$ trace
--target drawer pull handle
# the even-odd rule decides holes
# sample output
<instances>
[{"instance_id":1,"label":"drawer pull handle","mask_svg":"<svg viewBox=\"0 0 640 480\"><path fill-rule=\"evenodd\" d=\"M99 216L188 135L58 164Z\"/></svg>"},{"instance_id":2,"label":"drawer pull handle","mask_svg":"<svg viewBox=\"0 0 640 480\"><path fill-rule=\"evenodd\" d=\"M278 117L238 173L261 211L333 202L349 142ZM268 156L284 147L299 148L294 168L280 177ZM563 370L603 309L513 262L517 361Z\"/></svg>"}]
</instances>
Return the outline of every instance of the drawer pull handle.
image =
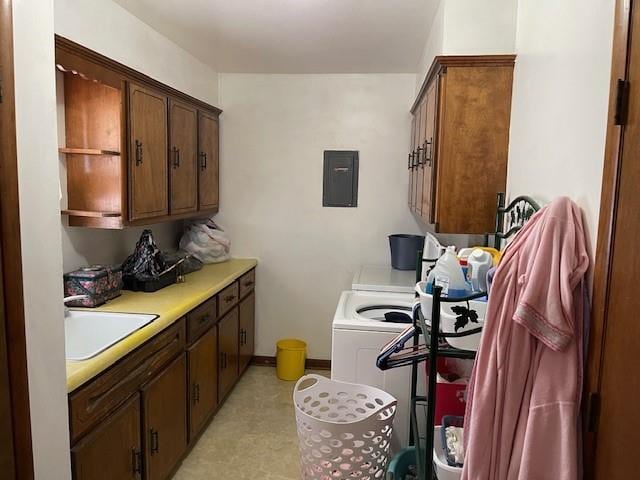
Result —
<instances>
[{"instance_id":1,"label":"drawer pull handle","mask_svg":"<svg viewBox=\"0 0 640 480\"><path fill-rule=\"evenodd\" d=\"M252 280L249 280L244 283L245 288L246 287L249 287L255 284L254 283Z\"/></svg>"},{"instance_id":2,"label":"drawer pull handle","mask_svg":"<svg viewBox=\"0 0 640 480\"><path fill-rule=\"evenodd\" d=\"M237 297L233 294L229 295L226 296L222 299L226 302L230 302L232 301Z\"/></svg>"},{"instance_id":3,"label":"drawer pull handle","mask_svg":"<svg viewBox=\"0 0 640 480\"><path fill-rule=\"evenodd\" d=\"M210 315L208 314L199 318L198 323L202 324L205 323L210 320Z\"/></svg>"}]
</instances>

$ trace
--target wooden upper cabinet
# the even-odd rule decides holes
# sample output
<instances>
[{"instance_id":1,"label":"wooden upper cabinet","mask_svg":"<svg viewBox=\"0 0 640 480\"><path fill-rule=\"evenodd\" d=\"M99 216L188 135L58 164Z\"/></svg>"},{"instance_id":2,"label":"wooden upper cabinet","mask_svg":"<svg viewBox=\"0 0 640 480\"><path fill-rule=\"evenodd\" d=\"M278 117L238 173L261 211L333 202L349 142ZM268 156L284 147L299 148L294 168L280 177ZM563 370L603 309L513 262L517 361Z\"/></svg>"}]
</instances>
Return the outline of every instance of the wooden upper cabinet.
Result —
<instances>
[{"instance_id":1,"label":"wooden upper cabinet","mask_svg":"<svg viewBox=\"0 0 640 480\"><path fill-rule=\"evenodd\" d=\"M174 100L170 100L169 106L170 112L169 120L170 138L170 150L169 154L170 166L170 210L171 214L193 212L197 210L198 194L197 165L197 144L198 140L197 123L197 108Z\"/></svg>"},{"instance_id":2,"label":"wooden upper cabinet","mask_svg":"<svg viewBox=\"0 0 640 480\"><path fill-rule=\"evenodd\" d=\"M410 150L408 157L409 184L408 191L408 202L409 208L413 211L415 207L415 186L414 177L415 171L414 166L415 150L416 146L415 142L416 120L416 116L415 112L412 116L411 125Z\"/></svg>"},{"instance_id":3,"label":"wooden upper cabinet","mask_svg":"<svg viewBox=\"0 0 640 480\"><path fill-rule=\"evenodd\" d=\"M175 89L62 37L55 36L57 81L64 84L58 99L65 106L64 139L58 150L66 170L67 201L62 210L70 226L115 229L187 218L217 211L219 206L218 164L219 122L220 109Z\"/></svg>"},{"instance_id":4,"label":"wooden upper cabinet","mask_svg":"<svg viewBox=\"0 0 640 480\"><path fill-rule=\"evenodd\" d=\"M433 224L436 232L468 234L484 234L495 229L496 194L506 191L506 179L513 71L515 55L489 55L485 56L446 56L436 57L412 109L417 127L414 136L415 152L419 147L425 149L419 169L421 177L416 189L412 210L426 224ZM411 175L413 180L419 175Z\"/></svg>"},{"instance_id":5,"label":"wooden upper cabinet","mask_svg":"<svg viewBox=\"0 0 640 480\"><path fill-rule=\"evenodd\" d=\"M435 130L437 119L437 96L439 81L433 81L426 92L425 101L424 144L423 142L424 151L422 193L422 206L420 214L426 223L434 223L434 196L435 190L433 182L434 182L436 169L436 139Z\"/></svg>"},{"instance_id":6,"label":"wooden upper cabinet","mask_svg":"<svg viewBox=\"0 0 640 480\"><path fill-rule=\"evenodd\" d=\"M219 121L218 116L205 112L199 112L198 131L198 138L199 152L198 156L199 202L199 210L209 210L218 209L219 205Z\"/></svg>"},{"instance_id":7,"label":"wooden upper cabinet","mask_svg":"<svg viewBox=\"0 0 640 480\"><path fill-rule=\"evenodd\" d=\"M96 429L74 446L71 450L72 466L75 480L112 480L116 479L129 480L140 480L143 469L140 432L140 396L136 394Z\"/></svg>"},{"instance_id":8,"label":"wooden upper cabinet","mask_svg":"<svg viewBox=\"0 0 640 480\"><path fill-rule=\"evenodd\" d=\"M426 98L423 98L419 107L416 113L416 125L417 129L416 138L416 155L415 196L415 208L414 210L417 215L421 215L423 198L423 188L425 152L425 135L426 113Z\"/></svg>"},{"instance_id":9,"label":"wooden upper cabinet","mask_svg":"<svg viewBox=\"0 0 640 480\"><path fill-rule=\"evenodd\" d=\"M146 480L166 480L185 452L187 447L187 397L186 392L187 378L185 353L176 358L167 368L142 389L143 401L143 420L144 448Z\"/></svg>"},{"instance_id":10,"label":"wooden upper cabinet","mask_svg":"<svg viewBox=\"0 0 640 480\"><path fill-rule=\"evenodd\" d=\"M130 183L129 188L130 220L134 221L140 219L165 216L169 214L168 189L168 158L167 97L161 93L135 84L129 83L129 161Z\"/></svg>"}]
</instances>

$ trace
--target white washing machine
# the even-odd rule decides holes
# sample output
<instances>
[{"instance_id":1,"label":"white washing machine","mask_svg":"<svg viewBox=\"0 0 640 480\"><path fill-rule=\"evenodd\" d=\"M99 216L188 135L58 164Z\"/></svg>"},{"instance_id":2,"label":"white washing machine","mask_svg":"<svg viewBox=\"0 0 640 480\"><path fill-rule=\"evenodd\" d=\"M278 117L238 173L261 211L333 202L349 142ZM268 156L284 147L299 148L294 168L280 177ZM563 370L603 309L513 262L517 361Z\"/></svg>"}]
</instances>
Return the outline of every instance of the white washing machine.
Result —
<instances>
[{"instance_id":1,"label":"white washing machine","mask_svg":"<svg viewBox=\"0 0 640 480\"><path fill-rule=\"evenodd\" d=\"M398 406L394 422L394 435L392 445L394 452L407 445L409 439L411 366L383 371L379 370L376 365L376 359L382 347L394 338L405 328L406 324L384 322L384 312L397 311L411 315L411 308L414 300L415 272L394 271L390 267L364 266L355 274L352 290L342 292L333 320L332 345L332 379L349 382L366 384L380 388L397 398Z\"/></svg>"}]
</instances>

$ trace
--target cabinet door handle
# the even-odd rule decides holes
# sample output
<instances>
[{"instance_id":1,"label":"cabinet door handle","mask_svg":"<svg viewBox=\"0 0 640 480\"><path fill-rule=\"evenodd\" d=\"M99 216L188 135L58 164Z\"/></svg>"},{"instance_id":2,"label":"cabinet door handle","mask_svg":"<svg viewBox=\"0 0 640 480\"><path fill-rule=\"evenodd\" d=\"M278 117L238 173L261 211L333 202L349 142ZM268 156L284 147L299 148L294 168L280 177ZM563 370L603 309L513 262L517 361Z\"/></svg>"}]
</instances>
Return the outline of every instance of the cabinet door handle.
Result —
<instances>
[{"instance_id":1,"label":"cabinet door handle","mask_svg":"<svg viewBox=\"0 0 640 480\"><path fill-rule=\"evenodd\" d=\"M416 151L416 156L417 160L416 162L416 166L419 166L423 164L423 163L421 160L422 157L423 159L423 155L421 155L421 151L423 153L424 151L422 147L418 147Z\"/></svg>"},{"instance_id":2,"label":"cabinet door handle","mask_svg":"<svg viewBox=\"0 0 640 480\"><path fill-rule=\"evenodd\" d=\"M142 148L143 148L142 142L136 139L135 142L135 154L136 166L141 165L143 162L143 152Z\"/></svg>"},{"instance_id":3,"label":"cabinet door handle","mask_svg":"<svg viewBox=\"0 0 640 480\"><path fill-rule=\"evenodd\" d=\"M139 478L142 473L142 459L141 452L133 446L132 451L132 470L135 477Z\"/></svg>"},{"instance_id":4,"label":"cabinet door handle","mask_svg":"<svg viewBox=\"0 0 640 480\"><path fill-rule=\"evenodd\" d=\"M159 452L159 435L158 431L153 429L150 429L150 451L151 455L152 455Z\"/></svg>"},{"instance_id":5,"label":"cabinet door handle","mask_svg":"<svg viewBox=\"0 0 640 480\"><path fill-rule=\"evenodd\" d=\"M179 148L175 147L173 147L173 168L175 169L179 167L180 165L180 152Z\"/></svg>"},{"instance_id":6,"label":"cabinet door handle","mask_svg":"<svg viewBox=\"0 0 640 480\"><path fill-rule=\"evenodd\" d=\"M194 405L200 402L200 387L198 383L194 383L193 386L193 403Z\"/></svg>"},{"instance_id":7,"label":"cabinet door handle","mask_svg":"<svg viewBox=\"0 0 640 480\"><path fill-rule=\"evenodd\" d=\"M240 332L240 336L239 340L240 342L240 346L243 346L244 344L243 337L244 331L241 327Z\"/></svg>"},{"instance_id":8,"label":"cabinet door handle","mask_svg":"<svg viewBox=\"0 0 640 480\"><path fill-rule=\"evenodd\" d=\"M207 167L207 155L205 152L201 152L200 154L201 160L201 170L205 170Z\"/></svg>"},{"instance_id":9,"label":"cabinet door handle","mask_svg":"<svg viewBox=\"0 0 640 480\"><path fill-rule=\"evenodd\" d=\"M425 158L424 165L428 164L430 166L432 165L433 155L433 138L428 139L430 140L425 140L424 149L425 154ZM427 146L429 152L427 156Z\"/></svg>"}]
</instances>

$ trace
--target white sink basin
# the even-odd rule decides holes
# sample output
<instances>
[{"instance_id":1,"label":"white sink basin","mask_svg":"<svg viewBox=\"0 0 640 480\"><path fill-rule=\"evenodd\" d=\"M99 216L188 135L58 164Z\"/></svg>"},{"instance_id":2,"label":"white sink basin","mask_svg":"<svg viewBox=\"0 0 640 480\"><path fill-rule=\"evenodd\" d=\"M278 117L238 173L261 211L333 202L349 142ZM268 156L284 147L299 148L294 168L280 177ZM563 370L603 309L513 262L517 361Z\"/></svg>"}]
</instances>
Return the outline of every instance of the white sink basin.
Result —
<instances>
[{"instance_id":1,"label":"white sink basin","mask_svg":"<svg viewBox=\"0 0 640 480\"><path fill-rule=\"evenodd\" d=\"M70 310L65 318L65 328L66 356L67 360L86 360L96 355L125 338L135 331L150 323L159 315L145 314L117 313Z\"/></svg>"}]
</instances>

